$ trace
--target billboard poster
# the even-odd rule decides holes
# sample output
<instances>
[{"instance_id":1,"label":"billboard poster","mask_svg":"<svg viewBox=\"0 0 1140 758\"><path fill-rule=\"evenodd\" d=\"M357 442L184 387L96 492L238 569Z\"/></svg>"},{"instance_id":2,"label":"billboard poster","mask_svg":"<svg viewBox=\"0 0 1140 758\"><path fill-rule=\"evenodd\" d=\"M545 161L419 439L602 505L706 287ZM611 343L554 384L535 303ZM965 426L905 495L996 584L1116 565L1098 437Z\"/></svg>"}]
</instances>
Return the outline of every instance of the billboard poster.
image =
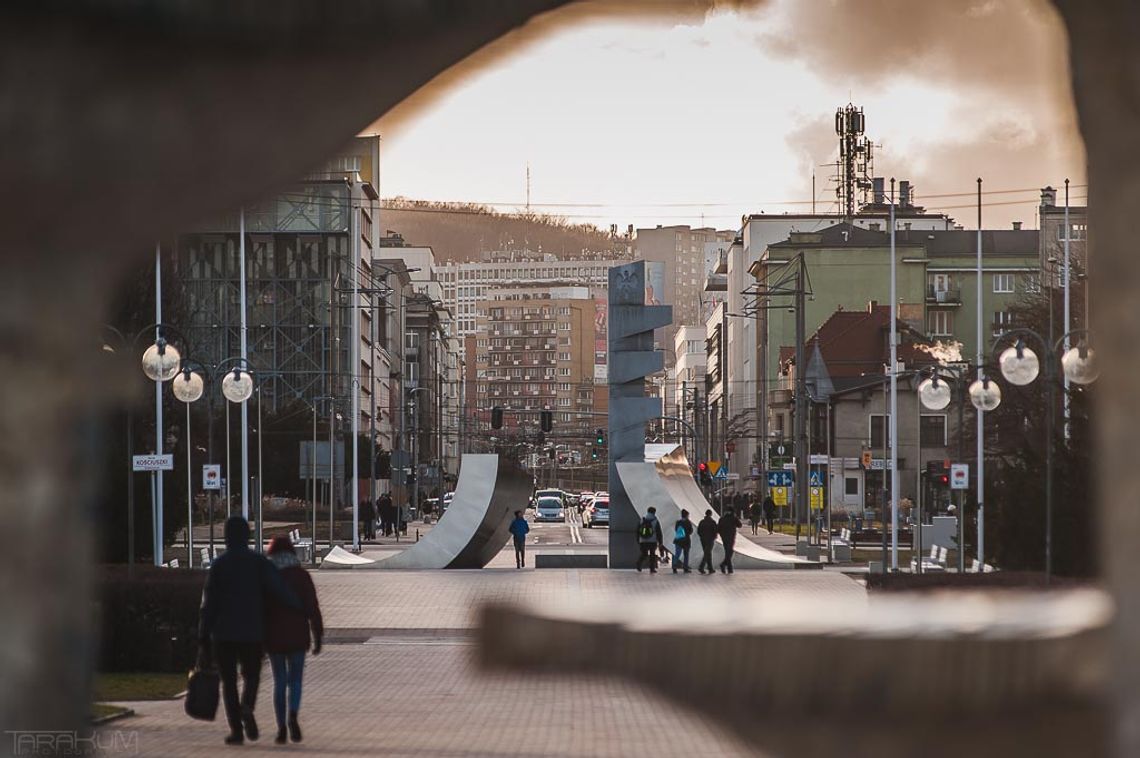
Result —
<instances>
[{"instance_id":1,"label":"billboard poster","mask_svg":"<svg viewBox=\"0 0 1140 758\"><path fill-rule=\"evenodd\" d=\"M665 296L665 265L663 261L646 261L645 266L646 276L645 305L661 305Z\"/></svg>"},{"instance_id":2,"label":"billboard poster","mask_svg":"<svg viewBox=\"0 0 1140 758\"><path fill-rule=\"evenodd\" d=\"M607 329L608 307L608 302L606 298L595 298L594 334L595 342L595 376L597 376L597 367L605 367L607 363L608 339Z\"/></svg>"}]
</instances>

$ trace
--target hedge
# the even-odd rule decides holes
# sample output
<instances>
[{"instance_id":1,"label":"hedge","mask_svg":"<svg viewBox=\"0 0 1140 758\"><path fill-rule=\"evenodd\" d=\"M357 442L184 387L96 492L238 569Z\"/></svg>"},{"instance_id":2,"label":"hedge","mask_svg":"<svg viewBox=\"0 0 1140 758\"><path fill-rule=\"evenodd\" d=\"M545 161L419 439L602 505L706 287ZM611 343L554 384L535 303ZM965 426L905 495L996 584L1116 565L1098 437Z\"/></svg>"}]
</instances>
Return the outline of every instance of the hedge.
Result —
<instances>
[{"instance_id":1,"label":"hedge","mask_svg":"<svg viewBox=\"0 0 1140 758\"><path fill-rule=\"evenodd\" d=\"M97 623L100 630L99 670L107 672L143 671L182 672L192 668L197 654L197 630L201 597L206 575L202 570L164 569L146 565L136 565L133 577L129 579L126 565L107 565L100 568L97 584L98 594Z\"/></svg>"}]
</instances>

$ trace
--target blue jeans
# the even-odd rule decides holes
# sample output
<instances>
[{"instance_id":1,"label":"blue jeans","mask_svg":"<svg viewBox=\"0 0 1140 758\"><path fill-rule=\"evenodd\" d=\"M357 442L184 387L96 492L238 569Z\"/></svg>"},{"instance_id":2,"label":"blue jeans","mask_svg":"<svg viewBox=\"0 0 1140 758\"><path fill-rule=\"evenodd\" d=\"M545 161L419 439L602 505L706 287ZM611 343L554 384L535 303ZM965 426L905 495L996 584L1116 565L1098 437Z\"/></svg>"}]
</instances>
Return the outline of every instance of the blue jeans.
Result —
<instances>
[{"instance_id":1,"label":"blue jeans","mask_svg":"<svg viewBox=\"0 0 1140 758\"><path fill-rule=\"evenodd\" d=\"M270 653L269 657L274 680L274 706L277 723L280 728L286 724L286 689L288 685L289 695L288 709L291 714L299 711L301 700L305 650L291 653L283 654Z\"/></svg>"},{"instance_id":2,"label":"blue jeans","mask_svg":"<svg viewBox=\"0 0 1140 758\"><path fill-rule=\"evenodd\" d=\"M689 571L689 566L690 544L682 543L674 543L674 558L672 567L675 569L682 568Z\"/></svg>"}]
</instances>

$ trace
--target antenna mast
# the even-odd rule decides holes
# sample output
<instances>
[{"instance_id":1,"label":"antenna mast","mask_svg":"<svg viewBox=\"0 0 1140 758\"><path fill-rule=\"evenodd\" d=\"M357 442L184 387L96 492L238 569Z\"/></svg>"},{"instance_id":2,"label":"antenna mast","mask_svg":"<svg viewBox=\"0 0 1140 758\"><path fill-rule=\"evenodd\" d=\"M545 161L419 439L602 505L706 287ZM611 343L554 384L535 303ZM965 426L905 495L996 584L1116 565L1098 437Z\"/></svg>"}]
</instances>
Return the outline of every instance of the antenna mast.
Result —
<instances>
[{"instance_id":1,"label":"antenna mast","mask_svg":"<svg viewBox=\"0 0 1140 758\"><path fill-rule=\"evenodd\" d=\"M845 217L849 219L854 217L858 205L867 204L867 194L872 188L873 160L873 143L864 136L865 120L862 108L849 104L835 112L835 131L839 138L839 158L837 162L836 193Z\"/></svg>"}]
</instances>

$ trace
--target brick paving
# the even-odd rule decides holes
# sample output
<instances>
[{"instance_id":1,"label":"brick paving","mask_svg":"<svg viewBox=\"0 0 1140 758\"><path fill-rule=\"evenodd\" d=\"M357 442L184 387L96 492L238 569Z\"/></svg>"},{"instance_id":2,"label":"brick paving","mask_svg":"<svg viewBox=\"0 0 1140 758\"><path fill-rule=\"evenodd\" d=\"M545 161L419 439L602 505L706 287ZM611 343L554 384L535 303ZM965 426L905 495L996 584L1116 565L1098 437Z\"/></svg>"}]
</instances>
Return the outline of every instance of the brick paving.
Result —
<instances>
[{"instance_id":1,"label":"brick paving","mask_svg":"<svg viewBox=\"0 0 1140 758\"><path fill-rule=\"evenodd\" d=\"M268 755L288 751L315 755L456 756L741 756L757 754L701 716L685 711L635 684L616 679L564 676L482 673L473 666L467 634L479 603L489 600L541 601L568 598L595 599L652 596L676 606L692 593L736 596L743 602L772 600L786 590L819 597L861 597L864 589L846 577L828 572L742 571L732 576L640 574L631 571L490 569L481 571L315 571L330 641L320 656L308 658L302 721L306 741L299 745L275 746L270 673L266 665L257 711L263 737L238 749L223 746L224 722L194 722L184 715L181 700L129 704L138 715L112 723L106 728L136 731L140 755L172 757L229 754Z\"/></svg>"}]
</instances>

